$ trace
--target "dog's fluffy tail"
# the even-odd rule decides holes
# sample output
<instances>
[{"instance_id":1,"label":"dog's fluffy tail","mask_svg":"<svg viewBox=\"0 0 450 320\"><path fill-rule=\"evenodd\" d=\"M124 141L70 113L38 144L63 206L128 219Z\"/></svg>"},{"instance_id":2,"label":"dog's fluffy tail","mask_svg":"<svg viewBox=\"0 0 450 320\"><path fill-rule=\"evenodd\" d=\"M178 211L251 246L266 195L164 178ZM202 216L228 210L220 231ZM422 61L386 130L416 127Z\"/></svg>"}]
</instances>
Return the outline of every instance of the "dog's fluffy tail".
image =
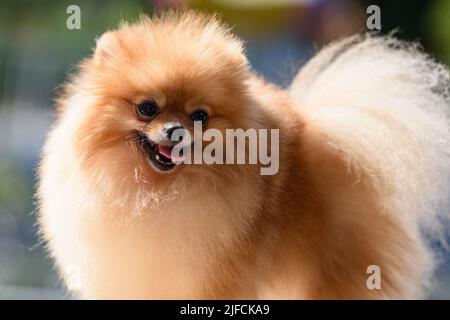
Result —
<instances>
[{"instance_id":1,"label":"dog's fluffy tail","mask_svg":"<svg viewBox=\"0 0 450 320\"><path fill-rule=\"evenodd\" d=\"M379 206L402 216L401 220L443 238L442 220L448 212L450 193L450 101L449 94L450 78L448 69L434 61L420 50L417 45L404 43L389 36L384 37L367 35L349 38L330 45L317 54L299 73L293 81L290 92L299 111L323 131L325 142L343 154L349 168L367 176L378 195Z\"/></svg>"}]
</instances>

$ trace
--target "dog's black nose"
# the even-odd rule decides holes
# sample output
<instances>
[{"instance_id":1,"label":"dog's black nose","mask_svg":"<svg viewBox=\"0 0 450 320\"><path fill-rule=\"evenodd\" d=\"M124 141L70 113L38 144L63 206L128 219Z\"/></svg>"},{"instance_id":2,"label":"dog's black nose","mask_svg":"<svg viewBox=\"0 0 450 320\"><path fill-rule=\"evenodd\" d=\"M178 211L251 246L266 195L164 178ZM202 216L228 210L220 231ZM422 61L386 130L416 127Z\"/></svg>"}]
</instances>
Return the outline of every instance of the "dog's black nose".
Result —
<instances>
[{"instance_id":1,"label":"dog's black nose","mask_svg":"<svg viewBox=\"0 0 450 320\"><path fill-rule=\"evenodd\" d=\"M164 134L169 140L173 141L172 138L173 134L175 131L175 130L179 129L183 130L183 132L177 133L177 137L175 137L176 142L177 141L181 141L183 139L184 133L184 127L178 123L168 123L163 127Z\"/></svg>"}]
</instances>

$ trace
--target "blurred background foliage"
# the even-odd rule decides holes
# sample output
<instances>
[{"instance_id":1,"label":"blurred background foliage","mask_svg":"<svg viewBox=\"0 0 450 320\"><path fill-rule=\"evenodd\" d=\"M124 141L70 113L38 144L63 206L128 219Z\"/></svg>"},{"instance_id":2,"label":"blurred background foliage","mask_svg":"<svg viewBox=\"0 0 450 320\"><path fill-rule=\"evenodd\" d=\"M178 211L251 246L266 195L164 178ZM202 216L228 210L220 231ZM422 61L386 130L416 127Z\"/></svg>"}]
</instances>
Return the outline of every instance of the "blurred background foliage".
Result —
<instances>
[{"instance_id":1,"label":"blurred background foliage","mask_svg":"<svg viewBox=\"0 0 450 320\"><path fill-rule=\"evenodd\" d=\"M132 21L137 19L141 13L148 14L170 7L188 6L207 12L219 12L236 33L245 39L249 58L254 68L266 77L282 86L287 85L298 68L319 48L330 41L349 35L366 31L366 7L371 4L377 4L381 10L382 34L397 30L397 36L409 40L419 41L425 49L443 63L450 64L450 0L383 1L349 0L173 0L146 1L142 0L121 1L117 0L97 1L1 0L0 5L0 298L64 298L68 297L61 287L42 246L39 242L35 225L35 210L33 198L36 168L44 139L53 118L52 114L53 100L58 87L81 59L90 54L97 37L107 30L116 27L121 20ZM448 261L440 268L438 281L431 297L450 299L450 269ZM66 26L67 6L77 4L81 9L81 30L68 30Z\"/></svg>"}]
</instances>

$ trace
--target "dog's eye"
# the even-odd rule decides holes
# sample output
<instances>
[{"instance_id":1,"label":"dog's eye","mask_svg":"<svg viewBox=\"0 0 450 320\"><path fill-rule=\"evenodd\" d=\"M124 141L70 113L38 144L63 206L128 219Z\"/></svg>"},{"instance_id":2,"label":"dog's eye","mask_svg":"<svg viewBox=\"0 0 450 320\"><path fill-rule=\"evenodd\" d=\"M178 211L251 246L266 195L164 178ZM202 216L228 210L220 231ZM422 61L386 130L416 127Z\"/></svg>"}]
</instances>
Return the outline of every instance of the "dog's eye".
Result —
<instances>
[{"instance_id":1,"label":"dog's eye","mask_svg":"<svg viewBox=\"0 0 450 320\"><path fill-rule=\"evenodd\" d=\"M191 113L191 118L193 122L197 121L201 121L203 123L201 124L206 124L208 120L208 113L205 111L200 109Z\"/></svg>"},{"instance_id":2,"label":"dog's eye","mask_svg":"<svg viewBox=\"0 0 450 320\"><path fill-rule=\"evenodd\" d=\"M154 118L159 112L160 111L158 106L155 101L146 100L139 103L136 107L137 113L140 119L144 121L148 121Z\"/></svg>"}]
</instances>

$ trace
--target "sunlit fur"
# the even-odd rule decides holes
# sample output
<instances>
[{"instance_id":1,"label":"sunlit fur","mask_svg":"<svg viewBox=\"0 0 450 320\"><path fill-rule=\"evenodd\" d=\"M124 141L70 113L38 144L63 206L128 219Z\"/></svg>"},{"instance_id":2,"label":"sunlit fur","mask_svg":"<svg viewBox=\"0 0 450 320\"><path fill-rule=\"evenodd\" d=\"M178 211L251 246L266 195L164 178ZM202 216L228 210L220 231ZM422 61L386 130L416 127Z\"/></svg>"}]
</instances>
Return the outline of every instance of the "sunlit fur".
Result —
<instances>
[{"instance_id":1,"label":"sunlit fur","mask_svg":"<svg viewBox=\"0 0 450 320\"><path fill-rule=\"evenodd\" d=\"M58 99L58 118L46 141L40 170L39 199L39 222L42 235L62 277L81 298L415 298L427 294L436 260L422 233L442 238L441 224L447 210L450 154L448 72L414 47L387 37L355 37L331 45L324 49L301 70L287 91L265 82L251 70L243 51L243 44L214 18L184 11L184 14L168 13L152 18L141 18L136 24L125 24L99 38L94 54L83 62ZM151 136L167 121L178 121L192 131L189 113L200 105L211 113L208 128L280 128L280 171L274 176L260 176L258 165L182 165L173 172L161 173L152 168L132 133L136 128ZM137 119L135 105L144 99L155 99L163 111L149 125ZM381 269L381 290L369 290L366 285L368 265L378 265ZM73 288L73 277L78 279L79 288Z\"/></svg>"}]
</instances>

